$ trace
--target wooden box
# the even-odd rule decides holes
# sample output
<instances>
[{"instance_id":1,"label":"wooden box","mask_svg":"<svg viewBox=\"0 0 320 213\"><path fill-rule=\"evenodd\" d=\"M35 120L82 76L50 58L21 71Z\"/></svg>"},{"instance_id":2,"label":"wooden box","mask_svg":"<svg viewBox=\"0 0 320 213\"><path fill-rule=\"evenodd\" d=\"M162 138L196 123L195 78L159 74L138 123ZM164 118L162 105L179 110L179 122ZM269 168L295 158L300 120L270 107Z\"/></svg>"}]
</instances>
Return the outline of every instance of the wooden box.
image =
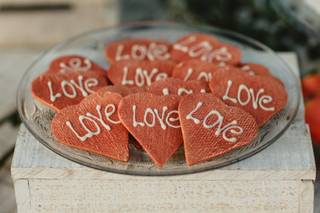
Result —
<instances>
[{"instance_id":1,"label":"wooden box","mask_svg":"<svg viewBox=\"0 0 320 213\"><path fill-rule=\"evenodd\" d=\"M18 212L23 213L35 212L84 213L94 212L159 213L189 213L193 212L202 213L242 213L313 213L315 169L314 157L309 132L303 118L303 105L301 105L297 118L281 138L276 142L266 149L250 158L220 169L188 175L160 177L149 177L122 175L100 171L82 166L65 159L48 150L43 146L22 126L17 141L12 166L12 176L14 181ZM297 65L295 55L285 53L284 58L297 72Z\"/></svg>"}]
</instances>

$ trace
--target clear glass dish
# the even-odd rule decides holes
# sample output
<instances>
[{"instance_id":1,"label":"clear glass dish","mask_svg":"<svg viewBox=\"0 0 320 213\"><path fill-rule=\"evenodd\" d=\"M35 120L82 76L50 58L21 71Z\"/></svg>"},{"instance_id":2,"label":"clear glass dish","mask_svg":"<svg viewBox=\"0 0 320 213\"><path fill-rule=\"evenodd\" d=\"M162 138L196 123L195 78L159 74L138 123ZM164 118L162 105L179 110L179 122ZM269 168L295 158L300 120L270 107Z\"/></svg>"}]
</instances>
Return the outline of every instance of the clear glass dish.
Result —
<instances>
[{"instance_id":1,"label":"clear glass dish","mask_svg":"<svg viewBox=\"0 0 320 213\"><path fill-rule=\"evenodd\" d=\"M54 152L70 160L86 166L110 172L120 173L122 174L155 176L162 175L176 175L194 173L214 169L234 163L249 157L265 148L278 139L288 127L296 115L299 104L300 91L298 79L283 60L267 47L260 43L244 36L235 33L214 28L187 26L174 23L138 23L129 25L103 29L83 34L61 43L55 46L40 56L27 70L21 81L18 91L17 99L18 105L18 110L24 124L39 142ZM50 110L44 107L40 107L31 95L31 81L41 73L45 71L50 61L56 57L65 54L78 54L83 55L95 61L104 67L108 66L103 53L105 44L111 41L126 38L140 38L163 39L168 40L173 42L185 34L198 31L210 34L217 36L221 40L231 43L242 49L243 55L243 62L249 61L263 64L271 69L272 74L282 80L288 93L288 102L287 106L260 129L258 137L250 144L213 160L189 167L185 163L182 147L163 168L157 168L145 153L130 145L130 161L127 163L117 161L98 155L70 147L59 143L51 136L50 123L54 113Z\"/></svg>"}]
</instances>

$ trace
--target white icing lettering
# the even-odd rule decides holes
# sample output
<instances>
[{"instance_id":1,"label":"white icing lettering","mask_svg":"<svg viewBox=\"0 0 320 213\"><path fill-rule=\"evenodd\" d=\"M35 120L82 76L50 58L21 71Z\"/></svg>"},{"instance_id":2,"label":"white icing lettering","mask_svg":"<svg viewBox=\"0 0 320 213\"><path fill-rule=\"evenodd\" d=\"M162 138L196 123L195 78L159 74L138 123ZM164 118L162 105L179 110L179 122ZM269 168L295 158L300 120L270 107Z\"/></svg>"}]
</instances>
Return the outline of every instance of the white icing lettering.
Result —
<instances>
[{"instance_id":1,"label":"white icing lettering","mask_svg":"<svg viewBox=\"0 0 320 213\"><path fill-rule=\"evenodd\" d=\"M255 74L255 73L251 68L249 65L246 65L242 67L241 68L240 70L247 72L249 75L254 76Z\"/></svg>"},{"instance_id":2,"label":"white icing lettering","mask_svg":"<svg viewBox=\"0 0 320 213\"><path fill-rule=\"evenodd\" d=\"M132 58L135 60L143 60L145 57L147 53L147 48L145 46L141 45L133 45L131 51Z\"/></svg>"},{"instance_id":3,"label":"white icing lettering","mask_svg":"<svg viewBox=\"0 0 320 213\"><path fill-rule=\"evenodd\" d=\"M117 46L117 47L115 59L117 61L123 60L127 60L131 58L130 57L129 55L122 55L122 54L124 47L123 45L121 45Z\"/></svg>"},{"instance_id":4,"label":"white icing lettering","mask_svg":"<svg viewBox=\"0 0 320 213\"><path fill-rule=\"evenodd\" d=\"M100 128L96 122L92 119L82 115L80 116L79 117L79 121L84 130L88 133L84 134L86 135L80 136L80 134L76 132L72 125L70 121L66 121L66 124L76 136L81 142L82 142L95 135L101 134L100 133ZM95 128L95 130L90 129L85 125L84 120L90 121L93 124Z\"/></svg>"},{"instance_id":5,"label":"white icing lettering","mask_svg":"<svg viewBox=\"0 0 320 213\"><path fill-rule=\"evenodd\" d=\"M104 107L103 113L104 111L104 114L102 114L101 105L96 105L96 109L97 115L93 115L93 114L89 112L85 113L85 115L80 115L78 118L80 125L82 128L86 133L82 136L75 130L71 122L66 120L66 124L69 128L76 136L82 142L92 137L101 133L101 128L99 124L105 129L111 132L111 128L110 125L106 123L108 122L114 124L118 124L120 123L119 119L118 121L111 119L111 116L116 113L116 108L114 104L109 104ZM86 125L85 120L91 124L93 125ZM111 111L107 110L111 108Z\"/></svg>"},{"instance_id":6,"label":"white icing lettering","mask_svg":"<svg viewBox=\"0 0 320 213\"><path fill-rule=\"evenodd\" d=\"M215 136L218 136L217 137L221 135L224 140L233 143L237 141L237 138L233 136L237 136L243 134L243 128L239 126L236 120L232 120L232 121L224 125L224 118L218 110L214 109L213 109L208 113L204 116L205 117L201 120L197 118L193 114L199 110L199 108L203 106L203 102L198 102L196 106L186 117L187 120L192 120L195 124L199 125L203 124L202 125L204 128L209 129L215 128ZM232 136L229 135L231 134Z\"/></svg>"},{"instance_id":7,"label":"white icing lettering","mask_svg":"<svg viewBox=\"0 0 320 213\"><path fill-rule=\"evenodd\" d=\"M166 121L167 125L173 128L179 128L181 127L179 121L179 115L177 110L173 110L169 112L166 118ZM178 124L175 124L176 123Z\"/></svg>"},{"instance_id":8,"label":"white icing lettering","mask_svg":"<svg viewBox=\"0 0 320 213\"><path fill-rule=\"evenodd\" d=\"M184 78L184 81L187 81L189 79L193 72L193 69L192 68L188 68L187 72Z\"/></svg>"},{"instance_id":9,"label":"white icing lettering","mask_svg":"<svg viewBox=\"0 0 320 213\"><path fill-rule=\"evenodd\" d=\"M136 119L136 107L137 109L136 105L134 105L132 106L133 118L133 127L141 126L143 127L146 125L142 122L138 122Z\"/></svg>"},{"instance_id":10,"label":"white icing lettering","mask_svg":"<svg viewBox=\"0 0 320 213\"><path fill-rule=\"evenodd\" d=\"M56 93L55 95L52 87L52 83L53 82L49 81L47 83L49 89L50 97L50 101L53 102L58 98L61 97L61 93Z\"/></svg>"},{"instance_id":11,"label":"white icing lettering","mask_svg":"<svg viewBox=\"0 0 320 213\"><path fill-rule=\"evenodd\" d=\"M208 72L200 72L197 78L197 80L203 80L207 82L211 81L212 77L212 74Z\"/></svg>"},{"instance_id":12,"label":"white icing lettering","mask_svg":"<svg viewBox=\"0 0 320 213\"><path fill-rule=\"evenodd\" d=\"M232 55L228 50L226 47L221 47L223 48L216 49L209 53L207 57L208 57L207 60L209 62L211 62L215 60L220 61L228 61L232 59Z\"/></svg>"},{"instance_id":13,"label":"white icing lettering","mask_svg":"<svg viewBox=\"0 0 320 213\"><path fill-rule=\"evenodd\" d=\"M64 95L67 97L72 99L76 97L77 95L77 93L75 87L71 84L73 83L63 80L61 83L61 87Z\"/></svg>"},{"instance_id":14,"label":"white icing lettering","mask_svg":"<svg viewBox=\"0 0 320 213\"><path fill-rule=\"evenodd\" d=\"M193 93L193 90L191 89L187 90L189 89L183 88L178 88L178 95L181 96L184 94L188 94L186 95L191 94Z\"/></svg>"},{"instance_id":15,"label":"white icing lettering","mask_svg":"<svg viewBox=\"0 0 320 213\"><path fill-rule=\"evenodd\" d=\"M51 102L55 102L60 97L64 96L71 99L78 97L78 93L84 97L94 92L91 88L98 85L98 80L95 78L89 78L85 80L83 80L83 76L79 74L77 81L77 82L73 79L69 81L67 80L62 80L60 83L60 87L63 93L59 93L59 92L55 94L53 90L52 83L53 82L49 81L47 83L49 91L50 99Z\"/></svg>"},{"instance_id":16,"label":"white icing lettering","mask_svg":"<svg viewBox=\"0 0 320 213\"><path fill-rule=\"evenodd\" d=\"M123 69L123 76L121 84L124 85L132 85L134 84L133 80L127 80L128 76L128 68L126 65Z\"/></svg>"},{"instance_id":17,"label":"white icing lettering","mask_svg":"<svg viewBox=\"0 0 320 213\"><path fill-rule=\"evenodd\" d=\"M205 61L211 62L215 60L218 61L228 61L232 59L232 55L229 51L227 47L214 48L208 41L194 42L196 41L196 37L192 36L181 42L175 45L174 44L173 49L181 51L188 54L189 57L194 58L200 58L200 60Z\"/></svg>"},{"instance_id":18,"label":"white icing lettering","mask_svg":"<svg viewBox=\"0 0 320 213\"><path fill-rule=\"evenodd\" d=\"M157 60L155 59L162 60L166 60L170 58L170 54L168 52L168 47L165 45L158 44L158 45L155 43L151 43L149 47L148 55L148 59L151 60Z\"/></svg>"},{"instance_id":19,"label":"white icing lettering","mask_svg":"<svg viewBox=\"0 0 320 213\"><path fill-rule=\"evenodd\" d=\"M66 63L62 62L59 64L60 68L60 72L62 72L64 73L68 71L87 71L91 69L92 68L92 64L90 60L86 58L82 62L81 58L72 58Z\"/></svg>"},{"instance_id":20,"label":"white icing lettering","mask_svg":"<svg viewBox=\"0 0 320 213\"><path fill-rule=\"evenodd\" d=\"M129 51L130 52L129 56L128 54L123 54L124 48L124 46L122 45L117 46L115 58L116 61L123 60L127 60L131 59L138 60L143 60L147 58L147 59L151 61L158 60L166 60L170 58L170 54L167 46L163 44L159 44L152 42L148 45L146 45L134 44Z\"/></svg>"},{"instance_id":21,"label":"white icing lettering","mask_svg":"<svg viewBox=\"0 0 320 213\"><path fill-rule=\"evenodd\" d=\"M163 88L162 91L163 95L165 96L169 95L169 89L167 88Z\"/></svg>"},{"instance_id":22,"label":"white icing lettering","mask_svg":"<svg viewBox=\"0 0 320 213\"><path fill-rule=\"evenodd\" d=\"M265 111L274 111L276 107L270 106L266 106L266 104L270 104L273 100L272 96L262 94L265 92L263 88L257 89L259 90L255 93L256 92L252 89L254 88L249 88L245 85L244 84L240 84L238 88L237 97L233 98L229 96L230 90L232 86L233 82L229 79L227 83L227 88L225 93L223 97L221 98L225 101L227 100L236 104L238 103L243 106L244 106L248 105L252 100L252 108L256 110L256 109L260 108Z\"/></svg>"},{"instance_id":23,"label":"white icing lettering","mask_svg":"<svg viewBox=\"0 0 320 213\"><path fill-rule=\"evenodd\" d=\"M153 81L158 81L164 79L168 77L167 73L163 72L158 72L160 71L156 68L154 68L149 72L139 67L135 70L133 81L132 79L128 79L128 67L124 67L123 70L123 77L121 83L123 85L135 85L139 87L150 86Z\"/></svg>"},{"instance_id":24,"label":"white icing lettering","mask_svg":"<svg viewBox=\"0 0 320 213\"><path fill-rule=\"evenodd\" d=\"M136 114L137 106L133 104L132 108L133 114L133 127L135 127L139 126L143 127L148 126L146 127L154 128L159 122L161 129L166 130L167 126L174 128L180 128L180 124L176 124L179 120L178 115L178 111L176 110L168 111L168 107L167 106L163 106L161 112L159 112L159 110L155 108L146 108L144 112L143 113L143 120L141 121L137 121Z\"/></svg>"},{"instance_id":25,"label":"white icing lettering","mask_svg":"<svg viewBox=\"0 0 320 213\"><path fill-rule=\"evenodd\" d=\"M184 41L173 45L173 49L182 51L183 52L188 52L189 50L188 45L191 45L196 39L196 37L195 36L191 36L189 37L185 40Z\"/></svg>"}]
</instances>

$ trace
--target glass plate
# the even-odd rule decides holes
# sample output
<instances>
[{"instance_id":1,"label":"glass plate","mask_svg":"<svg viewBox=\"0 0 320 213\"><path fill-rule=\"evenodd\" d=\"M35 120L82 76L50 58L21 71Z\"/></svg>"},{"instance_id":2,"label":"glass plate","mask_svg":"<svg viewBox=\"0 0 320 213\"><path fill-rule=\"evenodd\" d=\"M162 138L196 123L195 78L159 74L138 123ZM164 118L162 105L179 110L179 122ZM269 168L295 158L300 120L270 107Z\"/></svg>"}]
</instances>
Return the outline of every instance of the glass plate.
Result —
<instances>
[{"instance_id":1,"label":"glass plate","mask_svg":"<svg viewBox=\"0 0 320 213\"><path fill-rule=\"evenodd\" d=\"M86 166L111 172L134 175L173 175L193 173L208 170L214 169L234 163L251 156L265 148L269 145L277 140L287 128L295 117L299 104L300 90L297 78L287 65L271 50L262 44L244 36L234 33L215 28L187 26L174 23L138 23L129 25L103 29L83 34L56 45L41 56L28 68L19 86L17 99L19 113L25 125L38 141L56 153L70 160ZM171 158L163 168L157 168L145 153L136 149L134 146L130 145L130 161L125 163L114 160L98 155L67 146L59 143L52 137L50 127L50 121L55 113L50 110L40 105L31 97L31 84L32 80L45 71L50 61L56 57L65 54L78 54L83 55L95 61L104 67L108 66L103 53L105 44L114 40L129 38L140 38L163 39L173 42L182 36L192 32L202 32L214 35L224 41L231 43L242 49L243 55L243 62L249 61L263 64L271 69L272 74L282 80L288 93L288 102L287 106L260 129L258 137L250 144L207 162L189 167L185 164L184 156L182 148Z\"/></svg>"}]
</instances>

